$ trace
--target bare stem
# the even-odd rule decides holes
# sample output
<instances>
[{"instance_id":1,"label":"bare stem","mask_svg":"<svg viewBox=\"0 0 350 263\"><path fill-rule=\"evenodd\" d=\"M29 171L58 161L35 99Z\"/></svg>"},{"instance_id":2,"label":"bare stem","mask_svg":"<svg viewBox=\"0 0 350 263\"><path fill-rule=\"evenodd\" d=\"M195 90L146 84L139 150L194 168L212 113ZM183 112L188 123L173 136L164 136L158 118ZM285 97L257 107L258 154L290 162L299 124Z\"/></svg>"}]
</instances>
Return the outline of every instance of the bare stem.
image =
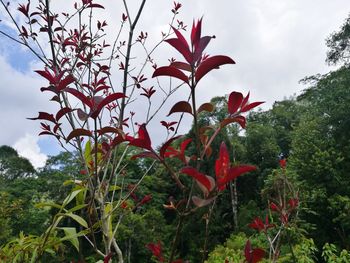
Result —
<instances>
[{"instance_id":1,"label":"bare stem","mask_svg":"<svg viewBox=\"0 0 350 263\"><path fill-rule=\"evenodd\" d=\"M127 94L126 93L128 82L128 77L129 67L130 57L132 45L134 30L137 24L141 14L144 6L146 2L146 0L142 0L142 1L137 14L133 22L131 24L131 20L127 5L125 0L123 0L124 5L127 12L130 25L129 35L127 48L127 52L125 58L125 66L123 80L123 94ZM122 99L119 118L119 126L122 127L122 125L124 117L124 113L126 105L126 99L124 96Z\"/></svg>"}]
</instances>

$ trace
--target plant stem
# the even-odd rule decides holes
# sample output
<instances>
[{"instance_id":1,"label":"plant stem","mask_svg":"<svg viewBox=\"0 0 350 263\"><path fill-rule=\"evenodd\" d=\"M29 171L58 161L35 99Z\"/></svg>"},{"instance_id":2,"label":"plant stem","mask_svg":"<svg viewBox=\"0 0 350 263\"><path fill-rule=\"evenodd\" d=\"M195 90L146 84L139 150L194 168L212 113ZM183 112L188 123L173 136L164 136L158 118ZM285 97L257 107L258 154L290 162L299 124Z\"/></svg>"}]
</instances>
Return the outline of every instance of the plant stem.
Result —
<instances>
[{"instance_id":1,"label":"plant stem","mask_svg":"<svg viewBox=\"0 0 350 263\"><path fill-rule=\"evenodd\" d=\"M46 12L48 28L48 32L49 40L52 56L55 71L56 71L58 70L56 57L55 52L53 39L52 34L51 22L50 15L49 0L47 0L45 1L46 5ZM54 73L58 74L56 72Z\"/></svg>"},{"instance_id":2,"label":"plant stem","mask_svg":"<svg viewBox=\"0 0 350 263\"><path fill-rule=\"evenodd\" d=\"M177 226L175 236L173 242L171 253L169 259L169 263L172 263L175 255L176 247L178 243L181 231L182 231L182 229L184 221L184 215L180 215L179 221Z\"/></svg>"},{"instance_id":3,"label":"plant stem","mask_svg":"<svg viewBox=\"0 0 350 263\"><path fill-rule=\"evenodd\" d=\"M213 203L210 209L209 210L209 214L207 219L206 217L206 222L205 239L203 248L202 259L202 263L204 263L204 262L207 257L207 250L209 234L209 225L212 215L216 202L216 199L214 199Z\"/></svg>"},{"instance_id":4,"label":"plant stem","mask_svg":"<svg viewBox=\"0 0 350 263\"><path fill-rule=\"evenodd\" d=\"M147 0L143 0L141 4L137 14L132 24L131 21L130 15L128 11L127 5L125 0L123 2L126 9L130 25L130 28L128 41L127 52L125 58L125 66L123 78L123 93L125 96L127 87L128 81L127 82L128 76L129 64L132 45L133 36L134 30L137 24L141 14L144 6ZM126 99L124 96L122 99L119 118L119 125L121 129L124 117L124 113L126 105Z\"/></svg>"}]
</instances>

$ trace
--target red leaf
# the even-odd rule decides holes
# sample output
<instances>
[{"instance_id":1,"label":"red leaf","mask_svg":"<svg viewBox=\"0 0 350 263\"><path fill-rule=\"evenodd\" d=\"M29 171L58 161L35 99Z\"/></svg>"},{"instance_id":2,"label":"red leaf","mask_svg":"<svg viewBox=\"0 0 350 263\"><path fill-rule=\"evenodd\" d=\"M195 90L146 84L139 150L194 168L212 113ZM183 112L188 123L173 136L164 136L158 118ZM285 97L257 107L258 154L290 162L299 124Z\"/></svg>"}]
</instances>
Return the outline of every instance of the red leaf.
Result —
<instances>
[{"instance_id":1,"label":"red leaf","mask_svg":"<svg viewBox=\"0 0 350 263\"><path fill-rule=\"evenodd\" d=\"M193 23L193 24L191 32L191 38L192 46L196 46L200 39L201 33L201 29L202 19L201 19L197 21L197 23L196 25L194 20Z\"/></svg>"},{"instance_id":2,"label":"red leaf","mask_svg":"<svg viewBox=\"0 0 350 263\"><path fill-rule=\"evenodd\" d=\"M102 5L98 4L89 3L91 4L87 5L88 8L100 8L104 9L104 7Z\"/></svg>"},{"instance_id":3,"label":"red leaf","mask_svg":"<svg viewBox=\"0 0 350 263\"><path fill-rule=\"evenodd\" d=\"M107 90L111 88L111 87L106 85L103 85L99 86L99 87L95 89L95 93L96 93L102 90Z\"/></svg>"},{"instance_id":4,"label":"red leaf","mask_svg":"<svg viewBox=\"0 0 350 263\"><path fill-rule=\"evenodd\" d=\"M209 192L207 188L198 181L196 181L199 187L203 193L205 197L208 197L210 192L214 189L216 184L214 178L210 176L205 175L210 182L210 187Z\"/></svg>"},{"instance_id":5,"label":"red leaf","mask_svg":"<svg viewBox=\"0 0 350 263\"><path fill-rule=\"evenodd\" d=\"M109 263L109 262L113 255L112 251L111 253L110 253L105 257L103 262L105 263Z\"/></svg>"},{"instance_id":6,"label":"red leaf","mask_svg":"<svg viewBox=\"0 0 350 263\"><path fill-rule=\"evenodd\" d=\"M75 77L74 79L73 75L68 75L68 76L64 78L64 79L60 81L57 87L57 90L60 91L64 89L69 85L75 81Z\"/></svg>"},{"instance_id":7,"label":"red leaf","mask_svg":"<svg viewBox=\"0 0 350 263\"><path fill-rule=\"evenodd\" d=\"M231 114L233 114L237 112L241 105L243 100L243 96L242 93L238 92L231 92L230 96L229 94L228 105L228 112Z\"/></svg>"},{"instance_id":8,"label":"red leaf","mask_svg":"<svg viewBox=\"0 0 350 263\"><path fill-rule=\"evenodd\" d=\"M84 104L88 106L90 108L94 107L93 106L92 102L82 93L80 91L70 88L66 88L63 90L71 94L77 98Z\"/></svg>"},{"instance_id":9,"label":"red leaf","mask_svg":"<svg viewBox=\"0 0 350 263\"><path fill-rule=\"evenodd\" d=\"M174 67L176 68L190 72L192 71L191 66L190 64L184 62L180 62L177 61L173 62L169 65Z\"/></svg>"},{"instance_id":10,"label":"red leaf","mask_svg":"<svg viewBox=\"0 0 350 263\"><path fill-rule=\"evenodd\" d=\"M146 204L147 203L151 201L152 199L152 195L150 194L145 196L144 196L142 200L140 201L140 205Z\"/></svg>"},{"instance_id":11,"label":"red leaf","mask_svg":"<svg viewBox=\"0 0 350 263\"><path fill-rule=\"evenodd\" d=\"M180 172L188 175L194 178L198 181L204 186L206 187L209 192L211 188L211 183L209 179L203 174L197 171L195 168L191 167L183 167Z\"/></svg>"},{"instance_id":12,"label":"red leaf","mask_svg":"<svg viewBox=\"0 0 350 263\"><path fill-rule=\"evenodd\" d=\"M242 103L242 107L243 109L244 105L245 107L248 102L250 94L250 92L248 92L247 96L243 99Z\"/></svg>"},{"instance_id":13,"label":"red leaf","mask_svg":"<svg viewBox=\"0 0 350 263\"><path fill-rule=\"evenodd\" d=\"M233 180L239 176L243 174L249 172L257 170L255 166L247 165L240 165L238 166L237 166L229 168L228 172L228 176L221 182L220 181L219 185L224 185Z\"/></svg>"},{"instance_id":14,"label":"red leaf","mask_svg":"<svg viewBox=\"0 0 350 263\"><path fill-rule=\"evenodd\" d=\"M134 160L138 158L150 158L158 160L159 159L157 155L155 153L146 151L141 153L140 153L132 156L131 159L132 160Z\"/></svg>"},{"instance_id":15,"label":"red leaf","mask_svg":"<svg viewBox=\"0 0 350 263\"><path fill-rule=\"evenodd\" d=\"M164 143L160 149L160 155L163 159L165 154L165 153L167 149L173 141L174 141L181 137L181 134L180 136L176 136L172 138L171 138L166 142Z\"/></svg>"},{"instance_id":16,"label":"red leaf","mask_svg":"<svg viewBox=\"0 0 350 263\"><path fill-rule=\"evenodd\" d=\"M185 149L186 151L187 146L192 140L193 139L189 138L185 140L181 143L180 147L181 153L182 154L184 155Z\"/></svg>"},{"instance_id":17,"label":"red leaf","mask_svg":"<svg viewBox=\"0 0 350 263\"><path fill-rule=\"evenodd\" d=\"M167 130L171 130L173 131L175 130L174 127L171 127L178 123L177 121L169 122L162 121L160 122Z\"/></svg>"},{"instance_id":18,"label":"red leaf","mask_svg":"<svg viewBox=\"0 0 350 263\"><path fill-rule=\"evenodd\" d=\"M91 115L92 118L96 119L98 116L103 107L112 102L116 100L121 98L126 97L123 93L114 93L109 95L100 102L98 104L96 108Z\"/></svg>"},{"instance_id":19,"label":"red leaf","mask_svg":"<svg viewBox=\"0 0 350 263\"><path fill-rule=\"evenodd\" d=\"M56 137L58 136L53 133L48 131L43 131L39 133L39 136L44 135L51 135Z\"/></svg>"},{"instance_id":20,"label":"red leaf","mask_svg":"<svg viewBox=\"0 0 350 263\"><path fill-rule=\"evenodd\" d=\"M171 109L168 115L167 116L171 115L172 113L179 112L183 112L184 114L184 112L188 113L192 115L192 108L190 104L186 101L179 101L181 102L177 102Z\"/></svg>"},{"instance_id":21,"label":"red leaf","mask_svg":"<svg viewBox=\"0 0 350 263\"><path fill-rule=\"evenodd\" d=\"M115 137L112 141L110 146L112 147L110 148L113 148L119 144L125 141L126 141L124 137L123 139L123 136L119 136Z\"/></svg>"},{"instance_id":22,"label":"red leaf","mask_svg":"<svg viewBox=\"0 0 350 263\"><path fill-rule=\"evenodd\" d=\"M34 118L28 118L26 119L35 120L45 120L50 121L54 123L56 123L56 121L53 115L54 114L50 114L45 112L39 112L39 113L38 117Z\"/></svg>"},{"instance_id":23,"label":"red leaf","mask_svg":"<svg viewBox=\"0 0 350 263\"><path fill-rule=\"evenodd\" d=\"M124 136L124 134L122 130L114 127L106 126L108 127L104 127L99 130L98 131L99 134L102 135L106 133L112 133L117 134L121 136Z\"/></svg>"},{"instance_id":24,"label":"red leaf","mask_svg":"<svg viewBox=\"0 0 350 263\"><path fill-rule=\"evenodd\" d=\"M122 16L122 21L125 22L127 20L128 16L123 13Z\"/></svg>"},{"instance_id":25,"label":"red leaf","mask_svg":"<svg viewBox=\"0 0 350 263\"><path fill-rule=\"evenodd\" d=\"M245 117L241 116L238 116L234 118L227 118L222 121L221 122L220 124L221 128L222 128L231 123L237 122L242 128L245 128L246 124L246 120Z\"/></svg>"},{"instance_id":26,"label":"red leaf","mask_svg":"<svg viewBox=\"0 0 350 263\"><path fill-rule=\"evenodd\" d=\"M66 114L73 111L74 110L68 107L67 107L60 109L56 114L56 120L57 122Z\"/></svg>"},{"instance_id":27,"label":"red leaf","mask_svg":"<svg viewBox=\"0 0 350 263\"><path fill-rule=\"evenodd\" d=\"M197 113L199 113L203 111L212 112L214 110L214 106L210 103L204 103L198 108Z\"/></svg>"},{"instance_id":28,"label":"red leaf","mask_svg":"<svg viewBox=\"0 0 350 263\"><path fill-rule=\"evenodd\" d=\"M279 212L281 210L280 207L273 202L270 203L270 208L272 211Z\"/></svg>"},{"instance_id":29,"label":"red leaf","mask_svg":"<svg viewBox=\"0 0 350 263\"><path fill-rule=\"evenodd\" d=\"M56 135L58 129L59 129L61 125L62 124L59 123L55 124L55 125L53 129L53 131Z\"/></svg>"},{"instance_id":30,"label":"red leaf","mask_svg":"<svg viewBox=\"0 0 350 263\"><path fill-rule=\"evenodd\" d=\"M225 188L225 183L223 183L227 177L228 176L229 166L230 165L229 154L227 150L227 148L224 142L222 142L220 147L219 158L216 160L215 165L215 172L217 180L218 188L219 191L223 191Z\"/></svg>"},{"instance_id":31,"label":"red leaf","mask_svg":"<svg viewBox=\"0 0 350 263\"><path fill-rule=\"evenodd\" d=\"M160 67L155 70L152 77L162 76L166 76L173 77L177 78L187 83L188 83L188 77L180 70L174 67L170 66L163 66L165 67Z\"/></svg>"},{"instance_id":32,"label":"red leaf","mask_svg":"<svg viewBox=\"0 0 350 263\"><path fill-rule=\"evenodd\" d=\"M48 80L50 84L55 84L55 80L56 80L54 76L45 68L45 70L44 71L36 70L35 72L37 73Z\"/></svg>"},{"instance_id":33,"label":"red leaf","mask_svg":"<svg viewBox=\"0 0 350 263\"><path fill-rule=\"evenodd\" d=\"M265 251L259 248L253 249L252 250L251 244L249 239L246 243L244 252L246 261L249 263L256 263L260 261L264 257L265 253Z\"/></svg>"},{"instance_id":34,"label":"red leaf","mask_svg":"<svg viewBox=\"0 0 350 263\"><path fill-rule=\"evenodd\" d=\"M260 261L261 261L261 260L265 255L265 251L259 248L255 248L257 249L253 249L252 253L252 257L251 261L252 263L256 263Z\"/></svg>"},{"instance_id":35,"label":"red leaf","mask_svg":"<svg viewBox=\"0 0 350 263\"><path fill-rule=\"evenodd\" d=\"M293 198L289 200L288 203L292 211L293 210L299 205L299 199L297 198Z\"/></svg>"},{"instance_id":36,"label":"red leaf","mask_svg":"<svg viewBox=\"0 0 350 263\"><path fill-rule=\"evenodd\" d=\"M287 160L284 158L283 158L279 160L279 164L282 169L285 169L287 164Z\"/></svg>"},{"instance_id":37,"label":"red leaf","mask_svg":"<svg viewBox=\"0 0 350 263\"><path fill-rule=\"evenodd\" d=\"M179 159L185 164L186 164L187 166L188 162L185 155L185 151L187 147L187 145L193 140L190 138L188 138L181 143L180 147L180 151L177 150L170 146L168 148L169 151L164 154L165 157L175 157Z\"/></svg>"},{"instance_id":38,"label":"red leaf","mask_svg":"<svg viewBox=\"0 0 350 263\"><path fill-rule=\"evenodd\" d=\"M262 219L258 217L254 219L253 222L248 225L250 228L258 230L259 232L265 229L265 225L262 220Z\"/></svg>"},{"instance_id":39,"label":"red leaf","mask_svg":"<svg viewBox=\"0 0 350 263\"><path fill-rule=\"evenodd\" d=\"M235 63L230 57L226 56L219 55L217 56L213 56L208 58L201 63L197 69L197 70L195 74L196 82L197 82L210 71L222 65L227 64L235 64Z\"/></svg>"},{"instance_id":40,"label":"red leaf","mask_svg":"<svg viewBox=\"0 0 350 263\"><path fill-rule=\"evenodd\" d=\"M68 142L72 139L76 137L83 136L87 136L92 137L92 135L91 131L85 129L79 128L80 129L76 129L71 132L66 139L66 142Z\"/></svg>"},{"instance_id":41,"label":"red leaf","mask_svg":"<svg viewBox=\"0 0 350 263\"><path fill-rule=\"evenodd\" d=\"M213 37L209 36L206 36L201 38L197 46L196 47L193 59L194 62L198 61L201 57L204 50L206 48L210 41Z\"/></svg>"},{"instance_id":42,"label":"red leaf","mask_svg":"<svg viewBox=\"0 0 350 263\"><path fill-rule=\"evenodd\" d=\"M177 28L172 27L172 28L176 35L178 39L182 44L185 47L189 50L189 46L186 40L179 30L175 29Z\"/></svg>"},{"instance_id":43,"label":"red leaf","mask_svg":"<svg viewBox=\"0 0 350 263\"><path fill-rule=\"evenodd\" d=\"M190 63L192 62L192 55L189 49L188 45L184 45L182 41L176 38L171 38L173 39L168 39L164 41L168 43L172 46L180 53L181 53L187 62Z\"/></svg>"},{"instance_id":44,"label":"red leaf","mask_svg":"<svg viewBox=\"0 0 350 263\"><path fill-rule=\"evenodd\" d=\"M138 131L138 138L131 138L129 144L134 146L150 150L150 151L152 150L151 141L148 133L145 124L141 124Z\"/></svg>"},{"instance_id":45,"label":"red leaf","mask_svg":"<svg viewBox=\"0 0 350 263\"><path fill-rule=\"evenodd\" d=\"M250 240L247 240L244 251L246 261L249 263L250 263L251 259L251 253L252 249Z\"/></svg>"},{"instance_id":46,"label":"red leaf","mask_svg":"<svg viewBox=\"0 0 350 263\"><path fill-rule=\"evenodd\" d=\"M157 257L160 262L164 262L164 259L162 255L162 246L160 242L159 240L157 244L153 243L150 243L145 246L152 252L152 254L156 257Z\"/></svg>"},{"instance_id":47,"label":"red leaf","mask_svg":"<svg viewBox=\"0 0 350 263\"><path fill-rule=\"evenodd\" d=\"M29 13L28 15L29 9L29 1L27 5L22 4L21 3L17 9L18 10L24 14L25 16L29 18Z\"/></svg>"},{"instance_id":48,"label":"red leaf","mask_svg":"<svg viewBox=\"0 0 350 263\"><path fill-rule=\"evenodd\" d=\"M241 112L246 112L264 103L265 102L254 102L252 103L251 103L247 105L246 106L241 108Z\"/></svg>"}]
</instances>

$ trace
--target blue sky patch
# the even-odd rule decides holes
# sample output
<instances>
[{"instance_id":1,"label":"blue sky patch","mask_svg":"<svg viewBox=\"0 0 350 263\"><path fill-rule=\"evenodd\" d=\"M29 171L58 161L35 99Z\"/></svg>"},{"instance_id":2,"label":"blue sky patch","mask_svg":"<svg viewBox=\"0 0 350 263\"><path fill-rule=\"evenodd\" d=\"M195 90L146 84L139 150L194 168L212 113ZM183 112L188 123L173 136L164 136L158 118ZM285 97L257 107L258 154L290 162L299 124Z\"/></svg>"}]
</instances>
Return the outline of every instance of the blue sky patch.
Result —
<instances>
[{"instance_id":1,"label":"blue sky patch","mask_svg":"<svg viewBox=\"0 0 350 263\"><path fill-rule=\"evenodd\" d=\"M40 136L38 142L38 144L40 148L41 153L43 153L46 155L50 156L54 156L58 154L59 152L64 151L59 145L56 139L50 136Z\"/></svg>"},{"instance_id":2,"label":"blue sky patch","mask_svg":"<svg viewBox=\"0 0 350 263\"><path fill-rule=\"evenodd\" d=\"M26 47L22 46L18 43L16 43L12 40L1 34L0 35L0 43L1 41L0 50L0 56L3 56L10 65L14 69L20 72L28 72L30 68L31 63L37 59ZM16 31L0 23L0 30L13 37L18 39L17 35L18 35Z\"/></svg>"}]
</instances>

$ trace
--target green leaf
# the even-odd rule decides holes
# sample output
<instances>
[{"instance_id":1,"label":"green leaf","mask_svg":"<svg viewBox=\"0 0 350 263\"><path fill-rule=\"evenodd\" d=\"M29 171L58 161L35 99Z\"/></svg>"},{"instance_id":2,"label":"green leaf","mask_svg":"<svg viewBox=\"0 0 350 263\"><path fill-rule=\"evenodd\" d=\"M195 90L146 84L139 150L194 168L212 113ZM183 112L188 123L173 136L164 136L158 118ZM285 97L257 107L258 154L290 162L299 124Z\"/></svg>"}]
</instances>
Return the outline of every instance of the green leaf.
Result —
<instances>
[{"instance_id":1,"label":"green leaf","mask_svg":"<svg viewBox=\"0 0 350 263\"><path fill-rule=\"evenodd\" d=\"M69 214L70 213L80 210L88 205L89 204L80 204L82 205L78 205L68 210Z\"/></svg>"},{"instance_id":2,"label":"green leaf","mask_svg":"<svg viewBox=\"0 0 350 263\"><path fill-rule=\"evenodd\" d=\"M108 232L108 236L111 238L113 234L112 219L111 212L113 207L111 203L107 203L105 206L105 212L107 216L108 223L108 227L109 231Z\"/></svg>"},{"instance_id":3,"label":"green leaf","mask_svg":"<svg viewBox=\"0 0 350 263\"><path fill-rule=\"evenodd\" d=\"M59 215L58 213L57 215L58 217L56 218L52 225L53 226L49 228L46 230L46 234L50 229L53 230L54 230L62 219L64 214Z\"/></svg>"},{"instance_id":4,"label":"green leaf","mask_svg":"<svg viewBox=\"0 0 350 263\"><path fill-rule=\"evenodd\" d=\"M63 185L66 186L72 184L74 184L74 180L70 180L72 179L64 181Z\"/></svg>"},{"instance_id":5,"label":"green leaf","mask_svg":"<svg viewBox=\"0 0 350 263\"><path fill-rule=\"evenodd\" d=\"M37 252L38 248L36 248L33 253L30 263L35 263L37 258L38 253Z\"/></svg>"},{"instance_id":6,"label":"green leaf","mask_svg":"<svg viewBox=\"0 0 350 263\"><path fill-rule=\"evenodd\" d=\"M87 190L86 192L86 188L84 188L84 191L82 191L79 193L78 194L76 197L76 205L83 205L85 200Z\"/></svg>"},{"instance_id":7,"label":"green leaf","mask_svg":"<svg viewBox=\"0 0 350 263\"><path fill-rule=\"evenodd\" d=\"M121 187L116 185L113 185L109 187L109 191L117 191L121 189Z\"/></svg>"},{"instance_id":8,"label":"green leaf","mask_svg":"<svg viewBox=\"0 0 350 263\"><path fill-rule=\"evenodd\" d=\"M53 207L59 209L63 208L62 207L61 205L54 203L48 203L44 202L42 203L43 202L35 204L36 209L37 208L48 207Z\"/></svg>"},{"instance_id":9,"label":"green leaf","mask_svg":"<svg viewBox=\"0 0 350 263\"><path fill-rule=\"evenodd\" d=\"M92 161L91 152L91 142L90 140L88 141L87 142L85 146L84 155L85 162L88 163L91 161Z\"/></svg>"},{"instance_id":10,"label":"green leaf","mask_svg":"<svg viewBox=\"0 0 350 263\"><path fill-rule=\"evenodd\" d=\"M61 239L61 241L68 240L76 249L79 253L79 242L77 236L76 228L72 227L63 227L59 229L62 229L65 233L65 238L63 239Z\"/></svg>"},{"instance_id":11,"label":"green leaf","mask_svg":"<svg viewBox=\"0 0 350 263\"><path fill-rule=\"evenodd\" d=\"M75 190L68 195L63 202L62 206L64 207L72 201L81 191L85 190L85 188L81 188L77 190Z\"/></svg>"},{"instance_id":12,"label":"green leaf","mask_svg":"<svg viewBox=\"0 0 350 263\"><path fill-rule=\"evenodd\" d=\"M65 213L67 214L62 214L69 217L70 217L81 225L85 227L86 228L88 228L88 225L86 221L81 217L72 213Z\"/></svg>"},{"instance_id":13,"label":"green leaf","mask_svg":"<svg viewBox=\"0 0 350 263\"><path fill-rule=\"evenodd\" d=\"M44 250L46 251L45 252L49 253L51 256L55 256L56 254L56 252L52 249L48 248Z\"/></svg>"}]
</instances>

